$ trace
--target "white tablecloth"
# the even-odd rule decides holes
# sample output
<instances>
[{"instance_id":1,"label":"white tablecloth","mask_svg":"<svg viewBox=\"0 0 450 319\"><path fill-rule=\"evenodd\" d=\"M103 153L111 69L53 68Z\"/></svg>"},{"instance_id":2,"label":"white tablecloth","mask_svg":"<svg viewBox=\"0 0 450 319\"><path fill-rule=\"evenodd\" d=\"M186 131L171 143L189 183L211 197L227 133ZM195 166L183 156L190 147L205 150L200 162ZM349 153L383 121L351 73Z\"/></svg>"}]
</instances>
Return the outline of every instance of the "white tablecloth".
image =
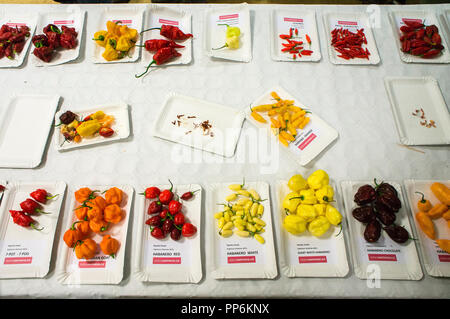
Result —
<instances>
[{"instance_id":1,"label":"white tablecloth","mask_svg":"<svg viewBox=\"0 0 450 319\"><path fill-rule=\"evenodd\" d=\"M450 154L448 146L418 147L424 154L399 146L395 125L383 82L384 76L432 76L437 79L446 101L450 101L449 65L405 64L400 60L387 14L394 6L371 7L380 10L380 28L374 28L374 34L382 62L375 66L335 66L328 60L327 43L322 24L322 14L333 11L366 11L366 6L307 6L316 10L322 57L319 63L280 63L270 59L269 43L269 13L282 5L250 5L253 37L253 59L249 64L210 59L204 54L202 42L205 10L213 5L173 5L192 14L193 60L192 64L157 69L141 80L133 76L144 70L144 62L103 65L93 64L90 60L94 44L91 40L103 5L82 5L88 11L80 59L73 63L47 68L37 68L28 61L19 69L0 69L1 107L6 108L9 95L27 93L58 93L63 97L62 108L123 100L131 106L132 136L128 141L61 153L54 148L55 136L51 134L42 165L36 169L0 169L0 178L12 181L64 180L69 186L55 239L50 270L47 278L0 280L0 297L30 296L46 298L163 297L323 297L450 298L450 279L432 278L425 272L421 281L382 281L380 288L368 288L367 283L354 275L349 256L350 272L346 278L288 278L281 274L274 280L215 280L210 275L211 258L206 234L202 233L203 280L198 284L180 284L140 283L132 273L132 257L136 252L135 233L140 224L131 219L126 252L124 278L120 285L112 286L103 285L70 287L61 285L56 279L55 266L62 243L61 236L69 214L68 205L76 184L132 184L139 193L145 185L166 183L169 177L174 183L200 183L206 190L209 183L241 180L243 175L248 180L264 180L271 183L272 209L276 209L274 184L277 180L289 178L295 171L305 175L318 168L325 169L335 181L348 180L386 179L400 181L408 178L423 179L450 179ZM242 109L269 89L278 84L297 97L340 132L337 142L304 169L283 154L248 154L249 143L245 136L254 128L245 121L235 158L227 159L197 152L187 152L201 156L187 162L179 160L177 153L182 147L152 137L150 133L155 116L170 91ZM64 10L64 5L0 5L0 10L7 14L13 11L32 10L43 12L47 10ZM441 15L450 5L404 6L410 10L426 9ZM280 226L278 219L274 217L274 231L279 236ZM213 213L204 209L203 216ZM277 253L280 241L276 238ZM206 229L203 217L202 229Z\"/></svg>"}]
</instances>

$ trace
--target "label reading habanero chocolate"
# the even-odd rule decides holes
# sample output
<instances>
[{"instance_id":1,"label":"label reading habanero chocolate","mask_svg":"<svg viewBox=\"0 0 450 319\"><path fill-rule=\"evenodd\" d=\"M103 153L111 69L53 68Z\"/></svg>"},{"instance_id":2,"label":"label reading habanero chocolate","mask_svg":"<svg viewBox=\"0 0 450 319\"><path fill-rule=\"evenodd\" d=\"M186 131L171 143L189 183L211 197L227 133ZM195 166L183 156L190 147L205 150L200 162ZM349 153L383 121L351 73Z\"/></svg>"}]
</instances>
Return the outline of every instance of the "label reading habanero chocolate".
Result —
<instances>
[{"instance_id":1,"label":"label reading habanero chocolate","mask_svg":"<svg viewBox=\"0 0 450 319\"><path fill-rule=\"evenodd\" d=\"M244 238L240 241L230 238L220 238L220 250L219 252L221 265L225 265L254 264L264 264L265 252L265 246L261 244L252 238Z\"/></svg>"},{"instance_id":2,"label":"label reading habanero chocolate","mask_svg":"<svg viewBox=\"0 0 450 319\"><path fill-rule=\"evenodd\" d=\"M41 240L19 240L15 241L2 242L0 248L0 266L17 265L35 265L40 263L41 256L40 256L39 252L46 247L46 242Z\"/></svg>"},{"instance_id":3,"label":"label reading habanero chocolate","mask_svg":"<svg viewBox=\"0 0 450 319\"><path fill-rule=\"evenodd\" d=\"M359 239L360 249L360 254L362 254L362 260L369 263L374 262L385 262L404 263L405 259L404 255L405 253L401 246L389 239L385 238L381 236L377 243L369 243L361 236Z\"/></svg>"}]
</instances>

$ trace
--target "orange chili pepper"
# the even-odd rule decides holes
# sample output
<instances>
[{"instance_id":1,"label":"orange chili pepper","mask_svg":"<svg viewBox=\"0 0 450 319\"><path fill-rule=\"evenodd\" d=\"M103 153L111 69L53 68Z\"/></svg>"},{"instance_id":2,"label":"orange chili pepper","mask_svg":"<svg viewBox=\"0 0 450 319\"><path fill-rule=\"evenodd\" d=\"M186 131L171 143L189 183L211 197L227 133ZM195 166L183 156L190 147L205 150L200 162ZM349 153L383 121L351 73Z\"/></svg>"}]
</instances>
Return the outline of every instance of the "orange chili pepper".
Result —
<instances>
[{"instance_id":1,"label":"orange chili pepper","mask_svg":"<svg viewBox=\"0 0 450 319\"><path fill-rule=\"evenodd\" d=\"M84 206L78 206L75 210L76 218L77 216L78 220L87 220L87 213L89 209L88 207Z\"/></svg>"},{"instance_id":2,"label":"orange chili pepper","mask_svg":"<svg viewBox=\"0 0 450 319\"><path fill-rule=\"evenodd\" d=\"M106 202L109 204L115 204L120 205L122 201L123 193L120 189L116 187L112 187L106 191L105 196Z\"/></svg>"},{"instance_id":3,"label":"orange chili pepper","mask_svg":"<svg viewBox=\"0 0 450 319\"><path fill-rule=\"evenodd\" d=\"M89 226L92 231L96 233L101 233L107 230L108 228L108 224L106 221L102 220L97 221L95 220L90 220L89 222Z\"/></svg>"},{"instance_id":4,"label":"orange chili pepper","mask_svg":"<svg viewBox=\"0 0 450 319\"><path fill-rule=\"evenodd\" d=\"M424 198L424 194L420 192L414 192L419 194L423 195L422 196L421 200L418 201L417 206L419 210L419 211L428 212L432 207L432 205L430 201Z\"/></svg>"},{"instance_id":5,"label":"orange chili pepper","mask_svg":"<svg viewBox=\"0 0 450 319\"><path fill-rule=\"evenodd\" d=\"M89 222L90 221L84 220L83 221L79 221L79 222L76 227L79 232L84 236L88 235L90 231Z\"/></svg>"},{"instance_id":6,"label":"orange chili pepper","mask_svg":"<svg viewBox=\"0 0 450 319\"><path fill-rule=\"evenodd\" d=\"M103 219L103 213L101 209L97 206L94 206L90 209L88 209L87 216L87 217L89 221L93 220L98 222L99 221Z\"/></svg>"},{"instance_id":7,"label":"orange chili pepper","mask_svg":"<svg viewBox=\"0 0 450 319\"><path fill-rule=\"evenodd\" d=\"M113 238L109 235L105 235L103 238L102 242L100 243L100 247L102 251L105 255L108 255L114 258L120 246L120 244L118 240L114 238Z\"/></svg>"},{"instance_id":8,"label":"orange chili pepper","mask_svg":"<svg viewBox=\"0 0 450 319\"><path fill-rule=\"evenodd\" d=\"M450 221L450 210L446 211L448 212L443 213L443 214L442 216L445 220Z\"/></svg>"},{"instance_id":9,"label":"orange chili pepper","mask_svg":"<svg viewBox=\"0 0 450 319\"><path fill-rule=\"evenodd\" d=\"M89 198L92 193L92 191L87 187L86 187L78 189L75 193L75 198L77 202L82 203L89 199Z\"/></svg>"},{"instance_id":10,"label":"orange chili pepper","mask_svg":"<svg viewBox=\"0 0 450 319\"><path fill-rule=\"evenodd\" d=\"M89 238L86 238L88 239L78 241L75 246L75 253L78 259L90 259L94 257L96 253L97 247L97 243L93 240Z\"/></svg>"},{"instance_id":11,"label":"orange chili pepper","mask_svg":"<svg viewBox=\"0 0 450 319\"><path fill-rule=\"evenodd\" d=\"M74 222L70 228L64 233L63 238L64 242L66 243L68 247L73 248L78 241L82 238L82 235L79 230L75 228L75 224L79 223L79 221L75 222Z\"/></svg>"},{"instance_id":12,"label":"orange chili pepper","mask_svg":"<svg viewBox=\"0 0 450 319\"><path fill-rule=\"evenodd\" d=\"M429 238L434 240L436 234L434 225L432 221L428 215L424 212L420 212L416 213L415 217L421 229L425 234Z\"/></svg>"},{"instance_id":13,"label":"orange chili pepper","mask_svg":"<svg viewBox=\"0 0 450 319\"><path fill-rule=\"evenodd\" d=\"M434 182L430 187L431 190L438 200L442 203L448 206L450 206L450 189L445 186L444 184L438 182Z\"/></svg>"},{"instance_id":14,"label":"orange chili pepper","mask_svg":"<svg viewBox=\"0 0 450 319\"><path fill-rule=\"evenodd\" d=\"M89 206L95 205L93 206L97 206L103 211L106 206L108 205L106 201L103 197L99 196L94 197L96 198L91 199L86 202L87 205L92 204Z\"/></svg>"},{"instance_id":15,"label":"orange chili pepper","mask_svg":"<svg viewBox=\"0 0 450 319\"><path fill-rule=\"evenodd\" d=\"M121 221L122 219L122 209L116 204L111 204L106 207L104 211L104 220L111 223L115 224Z\"/></svg>"},{"instance_id":16,"label":"orange chili pepper","mask_svg":"<svg viewBox=\"0 0 450 319\"><path fill-rule=\"evenodd\" d=\"M427 213L431 219L437 219L443 216L443 214L447 212L448 210L448 206L442 203L440 203L435 205L427 212Z\"/></svg>"},{"instance_id":17,"label":"orange chili pepper","mask_svg":"<svg viewBox=\"0 0 450 319\"><path fill-rule=\"evenodd\" d=\"M435 241L441 249L450 254L450 240L443 239L439 239Z\"/></svg>"},{"instance_id":18,"label":"orange chili pepper","mask_svg":"<svg viewBox=\"0 0 450 319\"><path fill-rule=\"evenodd\" d=\"M311 39L308 34L305 35L306 41L307 41L310 46L311 44Z\"/></svg>"}]
</instances>

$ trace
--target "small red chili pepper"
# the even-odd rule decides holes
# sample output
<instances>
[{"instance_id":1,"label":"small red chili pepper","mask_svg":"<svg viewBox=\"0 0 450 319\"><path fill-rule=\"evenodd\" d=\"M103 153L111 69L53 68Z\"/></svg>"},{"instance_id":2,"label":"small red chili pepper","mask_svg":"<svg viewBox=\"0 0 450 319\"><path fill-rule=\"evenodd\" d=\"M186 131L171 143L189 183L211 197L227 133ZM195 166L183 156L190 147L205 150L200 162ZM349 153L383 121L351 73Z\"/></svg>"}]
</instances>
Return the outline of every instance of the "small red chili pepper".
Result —
<instances>
[{"instance_id":1,"label":"small red chili pepper","mask_svg":"<svg viewBox=\"0 0 450 319\"><path fill-rule=\"evenodd\" d=\"M1 185L0 186L0 192L3 192L5 190L5 186Z\"/></svg>"},{"instance_id":2,"label":"small red chili pepper","mask_svg":"<svg viewBox=\"0 0 450 319\"><path fill-rule=\"evenodd\" d=\"M20 204L20 206L25 213L32 215L39 213L44 214L49 214L49 213L42 211L42 207L35 201L31 199L28 198Z\"/></svg>"},{"instance_id":3,"label":"small red chili pepper","mask_svg":"<svg viewBox=\"0 0 450 319\"><path fill-rule=\"evenodd\" d=\"M190 191L186 192L183 194L182 195L180 198L183 200L188 200L192 198L196 192L200 191L200 188L199 190L193 191L194 192Z\"/></svg>"},{"instance_id":4,"label":"small red chili pepper","mask_svg":"<svg viewBox=\"0 0 450 319\"><path fill-rule=\"evenodd\" d=\"M153 39L145 41L144 46L147 51L151 52L155 52L162 48L167 47L180 48L184 48L185 46L180 45L172 40L156 39Z\"/></svg>"},{"instance_id":5,"label":"small red chili pepper","mask_svg":"<svg viewBox=\"0 0 450 319\"><path fill-rule=\"evenodd\" d=\"M171 216L168 210L169 209L166 209L162 210L159 214L160 218L163 220L164 220L168 217L170 218Z\"/></svg>"},{"instance_id":6,"label":"small red chili pepper","mask_svg":"<svg viewBox=\"0 0 450 319\"><path fill-rule=\"evenodd\" d=\"M145 72L139 75L135 75L136 78L139 78L147 73L151 65L155 64L160 65L165 63L172 59L172 58L181 56L182 55L178 52L172 47L164 47L159 50L153 55L153 59L151 63L147 66Z\"/></svg>"},{"instance_id":7,"label":"small red chili pepper","mask_svg":"<svg viewBox=\"0 0 450 319\"><path fill-rule=\"evenodd\" d=\"M422 55L422 58L428 59L429 58L433 58L440 54L441 52L441 50L436 49L432 49L434 50L431 50L427 52Z\"/></svg>"},{"instance_id":8,"label":"small red chili pepper","mask_svg":"<svg viewBox=\"0 0 450 319\"><path fill-rule=\"evenodd\" d=\"M295 28L295 33L296 37L298 34L298 30L299 29Z\"/></svg>"},{"instance_id":9,"label":"small red chili pepper","mask_svg":"<svg viewBox=\"0 0 450 319\"><path fill-rule=\"evenodd\" d=\"M306 41L307 41L310 46L311 44L311 40L308 34L305 35Z\"/></svg>"},{"instance_id":10,"label":"small red chili pepper","mask_svg":"<svg viewBox=\"0 0 450 319\"><path fill-rule=\"evenodd\" d=\"M157 187L147 187L143 193L139 193L139 195L145 195L146 198L151 199L157 198L161 192L159 188Z\"/></svg>"},{"instance_id":11,"label":"small red chili pepper","mask_svg":"<svg viewBox=\"0 0 450 319\"><path fill-rule=\"evenodd\" d=\"M9 211L13 219L14 223L23 227L31 227L34 229L39 231L43 229L44 228L36 228L36 221L29 216L24 213L25 212L19 211L11 210Z\"/></svg>"},{"instance_id":12,"label":"small red chili pepper","mask_svg":"<svg viewBox=\"0 0 450 319\"><path fill-rule=\"evenodd\" d=\"M160 213L162 209L162 203L159 200L151 202L148 208L147 213L150 215Z\"/></svg>"},{"instance_id":13,"label":"small red chili pepper","mask_svg":"<svg viewBox=\"0 0 450 319\"><path fill-rule=\"evenodd\" d=\"M177 27L176 26L168 25L163 25L159 28L152 28L142 31L141 33L152 30L160 30L160 35L161 35L171 40L178 41L182 41L194 36L191 34L186 34Z\"/></svg>"},{"instance_id":14,"label":"small red chili pepper","mask_svg":"<svg viewBox=\"0 0 450 319\"><path fill-rule=\"evenodd\" d=\"M289 35L282 34L278 36L281 38L282 39L289 39Z\"/></svg>"},{"instance_id":15,"label":"small red chili pepper","mask_svg":"<svg viewBox=\"0 0 450 319\"><path fill-rule=\"evenodd\" d=\"M57 194L53 196L52 196L44 189L38 189L30 193L30 197L31 197L38 202L44 204L46 204L47 200L53 199L54 198L60 194Z\"/></svg>"},{"instance_id":16,"label":"small red chili pepper","mask_svg":"<svg viewBox=\"0 0 450 319\"><path fill-rule=\"evenodd\" d=\"M184 214L183 214L180 212L178 213L174 216L174 224L178 226L183 225L185 223L185 219Z\"/></svg>"},{"instance_id":17,"label":"small red chili pepper","mask_svg":"<svg viewBox=\"0 0 450 319\"><path fill-rule=\"evenodd\" d=\"M109 137L110 137L114 134L114 130L110 128L106 127L104 127L99 130L99 135L106 138Z\"/></svg>"},{"instance_id":18,"label":"small red chili pepper","mask_svg":"<svg viewBox=\"0 0 450 319\"><path fill-rule=\"evenodd\" d=\"M171 200L168 206L168 207L170 214L174 215L178 213L181 209L182 208L182 204L178 201L174 200Z\"/></svg>"},{"instance_id":19,"label":"small red chili pepper","mask_svg":"<svg viewBox=\"0 0 450 319\"><path fill-rule=\"evenodd\" d=\"M172 183L169 179L170 185L171 183L171 188L169 189L164 190L160 193L159 197L159 201L163 204L167 205L172 200L173 196L173 191L172 193L173 185Z\"/></svg>"},{"instance_id":20,"label":"small red chili pepper","mask_svg":"<svg viewBox=\"0 0 450 319\"><path fill-rule=\"evenodd\" d=\"M414 29L422 28L424 25L423 23L416 21L404 20L402 21L406 24L405 25Z\"/></svg>"},{"instance_id":21,"label":"small red chili pepper","mask_svg":"<svg viewBox=\"0 0 450 319\"><path fill-rule=\"evenodd\" d=\"M190 223L185 223L182 228L182 235L185 237L190 237L194 236L197 231L197 227Z\"/></svg>"},{"instance_id":22,"label":"small red chili pepper","mask_svg":"<svg viewBox=\"0 0 450 319\"><path fill-rule=\"evenodd\" d=\"M293 36L293 30L291 27L289 30L289 38L292 38Z\"/></svg>"}]
</instances>

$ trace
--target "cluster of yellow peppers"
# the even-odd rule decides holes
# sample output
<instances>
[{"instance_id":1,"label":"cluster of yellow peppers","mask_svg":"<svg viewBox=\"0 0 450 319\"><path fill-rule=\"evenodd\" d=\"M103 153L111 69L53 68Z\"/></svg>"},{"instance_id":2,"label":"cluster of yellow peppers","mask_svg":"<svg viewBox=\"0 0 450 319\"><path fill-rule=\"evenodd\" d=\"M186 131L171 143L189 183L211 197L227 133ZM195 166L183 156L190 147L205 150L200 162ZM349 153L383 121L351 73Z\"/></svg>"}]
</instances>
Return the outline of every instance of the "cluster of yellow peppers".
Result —
<instances>
[{"instance_id":1,"label":"cluster of yellow peppers","mask_svg":"<svg viewBox=\"0 0 450 319\"><path fill-rule=\"evenodd\" d=\"M234 192L225 198L228 204L219 204L224 206L224 210L216 213L214 216L217 220L217 224L219 231L219 235L225 237L229 237L233 235L233 233L241 237L248 237L253 236L259 243L264 244L265 240L260 234L264 232L266 224L261 218L264 212L264 207L260 202L262 201L259 194L253 189L245 189L243 184L232 184L227 187Z\"/></svg>"},{"instance_id":2,"label":"cluster of yellow peppers","mask_svg":"<svg viewBox=\"0 0 450 319\"><path fill-rule=\"evenodd\" d=\"M292 234L297 235L302 233L307 230L314 236L319 237L325 234L332 225L339 226L342 221L342 216L338 210L330 204L334 196L334 190L329 184L329 175L323 170L317 170L310 175L306 180L299 174L292 176L288 182L288 186L292 192L286 195L282 202L282 206L287 215L283 221L283 225L286 230Z\"/></svg>"},{"instance_id":3,"label":"cluster of yellow peppers","mask_svg":"<svg viewBox=\"0 0 450 319\"><path fill-rule=\"evenodd\" d=\"M297 134L297 129L303 129L310 122L310 117L305 116L308 112L297 106L295 106L293 100L284 100L280 98L276 92L271 92L271 96L278 102L271 104L267 104L251 107L251 116L257 121L261 123L267 123L267 120L259 113L266 112L270 120L271 124L270 126L273 133L284 146L288 147L290 142L294 141Z\"/></svg>"},{"instance_id":4,"label":"cluster of yellow peppers","mask_svg":"<svg viewBox=\"0 0 450 319\"><path fill-rule=\"evenodd\" d=\"M84 119L79 120L75 119L70 123L66 125L62 123L60 130L62 135L69 134L73 141L77 143L81 142L83 137L93 136L103 128L110 128L115 120L114 116L110 115L106 115L103 111L100 110L88 116Z\"/></svg>"},{"instance_id":5,"label":"cluster of yellow peppers","mask_svg":"<svg viewBox=\"0 0 450 319\"><path fill-rule=\"evenodd\" d=\"M134 47L137 41L138 36L138 32L136 29L130 28L126 25L122 25L120 21L115 22L111 21L107 21L106 26L108 30L100 30L94 34L94 41L100 46L106 48L102 55L105 60L110 61L121 59L127 55L130 49Z\"/></svg>"}]
</instances>

